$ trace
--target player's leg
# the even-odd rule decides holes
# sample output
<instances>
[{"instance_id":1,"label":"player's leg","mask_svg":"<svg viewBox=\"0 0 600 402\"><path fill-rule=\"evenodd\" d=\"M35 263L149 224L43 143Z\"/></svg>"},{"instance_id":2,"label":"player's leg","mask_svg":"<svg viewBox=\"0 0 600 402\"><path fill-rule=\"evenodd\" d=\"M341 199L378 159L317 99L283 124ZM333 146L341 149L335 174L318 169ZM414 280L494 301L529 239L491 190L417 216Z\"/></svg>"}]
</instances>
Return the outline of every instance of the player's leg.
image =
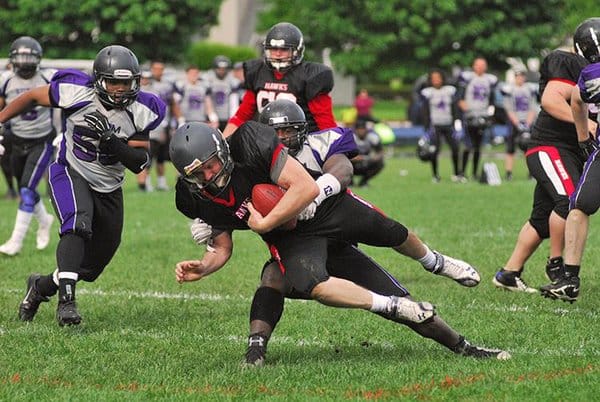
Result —
<instances>
[{"instance_id":1,"label":"player's leg","mask_svg":"<svg viewBox=\"0 0 600 402\"><path fill-rule=\"evenodd\" d=\"M159 146L156 164L157 180L157 184L156 188L159 190L164 191L169 190L165 174L166 170L165 163L168 161L169 157L168 153L169 141L170 136L167 129L164 130L163 136L160 142L159 141Z\"/></svg>"},{"instance_id":2,"label":"player's leg","mask_svg":"<svg viewBox=\"0 0 600 402\"><path fill-rule=\"evenodd\" d=\"M5 198L11 199L15 199L18 197L14 182L14 176L11 165L11 158L13 146L13 139L14 135L7 129L4 133L4 138L2 144L5 149L4 154L0 158L0 167L5 178L7 185L7 192Z\"/></svg>"},{"instance_id":3,"label":"player's leg","mask_svg":"<svg viewBox=\"0 0 600 402\"><path fill-rule=\"evenodd\" d=\"M518 134L518 128L511 124L509 129L509 133L506 139L506 150L504 163L505 175L506 180L508 181L512 180L513 170L514 165L515 143L515 138Z\"/></svg>"}]
</instances>

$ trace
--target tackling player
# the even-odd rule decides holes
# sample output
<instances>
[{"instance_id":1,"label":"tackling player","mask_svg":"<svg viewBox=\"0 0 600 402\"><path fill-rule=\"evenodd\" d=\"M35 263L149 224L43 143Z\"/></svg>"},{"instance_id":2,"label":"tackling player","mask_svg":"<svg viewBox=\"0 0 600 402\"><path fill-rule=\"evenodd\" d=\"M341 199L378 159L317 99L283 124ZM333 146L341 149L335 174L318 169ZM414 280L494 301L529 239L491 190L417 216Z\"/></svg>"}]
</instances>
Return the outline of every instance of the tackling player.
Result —
<instances>
[{"instance_id":1,"label":"tackling player","mask_svg":"<svg viewBox=\"0 0 600 402\"><path fill-rule=\"evenodd\" d=\"M24 321L32 321L40 305L58 292L57 322L61 326L78 324L82 321L75 302L75 286L78 281L94 282L112 258L120 243L123 224L123 201L122 186L126 168L136 173L140 172L149 161L147 149L148 131L158 126L165 114L165 104L156 96L139 91L140 70L137 58L131 50L122 46L112 45L101 49L94 60L92 77L77 70L61 70L54 75L49 85L40 86L23 93L0 112L0 122L4 122L35 105L60 108L67 112L64 135L59 145L57 159L49 166L49 178L53 205L60 222L60 239L56 250L57 270L47 275L31 274L28 279L26 295L19 308L19 318Z\"/></svg>"},{"instance_id":2,"label":"tackling player","mask_svg":"<svg viewBox=\"0 0 600 402\"><path fill-rule=\"evenodd\" d=\"M323 64L303 61L304 51L304 38L302 33L295 25L285 22L274 25L268 32L263 44L264 58L247 61L243 64L246 90L240 106L223 131L223 135L228 138L241 124L254 118L256 114L261 112L269 103L277 99L286 99L291 100L299 104L305 113L308 124L308 133L338 126L333 115L330 93L334 84L332 70Z\"/></svg>"},{"instance_id":3,"label":"tackling player","mask_svg":"<svg viewBox=\"0 0 600 402\"><path fill-rule=\"evenodd\" d=\"M406 324L422 335L436 340L458 353L480 357L509 358L506 352L473 347L435 315L432 304L414 302L407 291L384 270L356 248L353 244L362 243L402 250L409 236L408 230L401 224L388 218L365 201L349 193L342 192L322 200L318 208L311 208L320 192L318 185L299 163L290 157L272 129L254 122L247 122L241 126L227 142L222 140L218 132L202 124L187 124L178 130L171 144L171 159L183 177L177 184L177 208L189 218L200 218L212 226L213 239L210 245L213 252L206 253L202 260L183 261L177 264L176 277L179 282L199 280L224 266L231 255L233 246L231 232L235 229L251 229L260 234L268 245L277 267L272 264L266 275L277 275L263 280L272 280L286 289L270 290L270 302L281 305L283 295L314 299L326 305L370 310L392 320ZM276 183L288 191L273 210L264 218L249 203L252 188L256 183ZM299 221L294 231L282 231L275 228L299 214L315 215L310 219ZM277 310L256 318L274 326L281 313ZM277 276L283 273L285 285ZM251 363L260 364L260 357Z\"/></svg>"}]
</instances>

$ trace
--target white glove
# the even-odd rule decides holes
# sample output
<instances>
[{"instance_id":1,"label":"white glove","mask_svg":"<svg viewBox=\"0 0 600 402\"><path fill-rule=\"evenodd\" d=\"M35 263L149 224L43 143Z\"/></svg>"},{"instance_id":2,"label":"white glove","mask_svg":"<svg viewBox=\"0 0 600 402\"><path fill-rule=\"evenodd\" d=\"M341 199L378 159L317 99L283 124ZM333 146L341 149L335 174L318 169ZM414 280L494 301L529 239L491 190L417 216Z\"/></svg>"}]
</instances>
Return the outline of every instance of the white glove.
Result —
<instances>
[{"instance_id":1,"label":"white glove","mask_svg":"<svg viewBox=\"0 0 600 402\"><path fill-rule=\"evenodd\" d=\"M52 143L53 147L57 148L59 147L61 142L62 142L63 136L63 134L59 134L53 139Z\"/></svg>"},{"instance_id":2,"label":"white glove","mask_svg":"<svg viewBox=\"0 0 600 402\"><path fill-rule=\"evenodd\" d=\"M196 244L200 245L206 243L211 238L212 232L212 227L202 220L196 217L190 227L191 234Z\"/></svg>"},{"instance_id":3,"label":"white glove","mask_svg":"<svg viewBox=\"0 0 600 402\"><path fill-rule=\"evenodd\" d=\"M5 150L4 146L1 143L4 137L1 134L0 137L0 156L2 156L4 154Z\"/></svg>"},{"instance_id":4,"label":"white glove","mask_svg":"<svg viewBox=\"0 0 600 402\"><path fill-rule=\"evenodd\" d=\"M317 204L316 201L312 201L303 211L301 211L298 216L297 219L301 221L308 220L312 219L314 216L317 208Z\"/></svg>"}]
</instances>

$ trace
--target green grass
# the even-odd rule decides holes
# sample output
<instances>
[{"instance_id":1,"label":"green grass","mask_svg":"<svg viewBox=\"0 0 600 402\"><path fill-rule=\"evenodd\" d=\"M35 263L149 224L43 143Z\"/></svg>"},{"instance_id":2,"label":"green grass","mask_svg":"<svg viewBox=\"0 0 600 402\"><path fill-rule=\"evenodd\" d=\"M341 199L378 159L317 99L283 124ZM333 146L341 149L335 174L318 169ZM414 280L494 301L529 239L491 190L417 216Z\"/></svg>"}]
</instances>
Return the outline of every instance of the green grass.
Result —
<instances>
[{"instance_id":1,"label":"green grass","mask_svg":"<svg viewBox=\"0 0 600 402\"><path fill-rule=\"evenodd\" d=\"M600 272L594 268L600 262L600 252L592 245L599 234L593 218L582 271L582 293L579 301L572 305L534 295L504 292L494 288L490 279L511 253L518 231L528 216L533 185L526 177L523 158L516 159L515 181L494 187L471 183L460 185L449 182L450 168L447 157L441 163L442 183L431 184L429 166L398 151L368 189L354 190L412 229L433 248L471 262L479 268L483 281L477 288L464 288L447 279L428 274L415 262L387 250L368 248L368 252L403 282L417 299L434 302L441 317L475 343L510 350L512 361L484 361L461 357L403 327L365 312L328 308L314 302L288 301L282 319L270 343L267 366L255 371L239 367L245 350L250 302L267 252L261 241L249 232L236 232L234 257L223 270L197 283L177 285L173 272L176 261L198 257L202 251L189 238L187 220L174 209L174 192L139 194L130 175L125 188L126 220L122 246L98 282L78 284L79 306L85 321L77 328L59 328L54 318L56 300L43 304L33 323L17 321L17 307L23 295L27 276L34 271L46 273L54 270L56 237L45 251L35 251L34 226L20 256L0 259L0 401L61 400L109 401L118 400L279 400L284 401L327 400L426 400L597 401L600 376L599 300ZM546 283L543 270L548 247L545 243L528 263L524 278L535 287ZM0 242L10 236L16 207L15 201L0 200Z\"/></svg>"},{"instance_id":2,"label":"green grass","mask_svg":"<svg viewBox=\"0 0 600 402\"><path fill-rule=\"evenodd\" d=\"M378 119L385 122L390 121L403 121L407 119L407 114L408 102L404 99L396 101L394 100L382 100L378 99L375 102L372 112L373 116ZM349 107L347 106L334 106L334 115L337 121L342 122L343 120L343 111Z\"/></svg>"}]
</instances>

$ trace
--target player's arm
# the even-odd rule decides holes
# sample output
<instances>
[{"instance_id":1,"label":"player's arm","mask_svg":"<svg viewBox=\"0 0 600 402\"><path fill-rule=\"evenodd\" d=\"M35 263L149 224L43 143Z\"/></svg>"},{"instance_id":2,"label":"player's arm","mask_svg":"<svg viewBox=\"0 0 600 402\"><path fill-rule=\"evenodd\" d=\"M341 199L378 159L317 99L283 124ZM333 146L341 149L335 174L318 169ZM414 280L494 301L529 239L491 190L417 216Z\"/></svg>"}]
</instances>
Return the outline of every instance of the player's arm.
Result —
<instances>
[{"instance_id":1,"label":"player's arm","mask_svg":"<svg viewBox=\"0 0 600 402\"><path fill-rule=\"evenodd\" d=\"M550 80L545 88L541 98L541 105L544 110L556 119L574 124L573 115L569 103L572 91L575 86L563 81L555 80Z\"/></svg>"},{"instance_id":2,"label":"player's arm","mask_svg":"<svg viewBox=\"0 0 600 402\"><path fill-rule=\"evenodd\" d=\"M214 128L218 128L219 126L219 119L217 113L216 114L214 103L211 96L206 96L204 102L205 100L205 112L209 122L209 125Z\"/></svg>"},{"instance_id":3,"label":"player's arm","mask_svg":"<svg viewBox=\"0 0 600 402\"><path fill-rule=\"evenodd\" d=\"M250 90L246 90L242 102L236 112L235 115L231 117L228 123L223 131L223 136L226 138L230 136L241 124L252 119L257 110L256 98L256 94Z\"/></svg>"},{"instance_id":4,"label":"player's arm","mask_svg":"<svg viewBox=\"0 0 600 402\"><path fill-rule=\"evenodd\" d=\"M215 272L224 266L232 255L233 247L233 242L231 232L224 231L214 237L211 250L205 253L201 260L188 260L177 263L175 271L176 279L179 283L199 280Z\"/></svg>"},{"instance_id":5,"label":"player's arm","mask_svg":"<svg viewBox=\"0 0 600 402\"><path fill-rule=\"evenodd\" d=\"M0 111L0 123L4 123L8 120L37 105L49 107L51 106L49 91L50 86L48 85L37 87L23 93L11 102L5 108Z\"/></svg>"},{"instance_id":6,"label":"player's arm","mask_svg":"<svg viewBox=\"0 0 600 402\"><path fill-rule=\"evenodd\" d=\"M247 225L254 231L258 233L266 233L294 218L316 198L319 193L319 188L314 180L310 175L298 161L291 157L287 157L285 164L277 180L277 184L281 187L286 189L285 194L267 216L263 217L250 203L248 207L251 214Z\"/></svg>"},{"instance_id":7,"label":"player's arm","mask_svg":"<svg viewBox=\"0 0 600 402\"><path fill-rule=\"evenodd\" d=\"M588 125L588 106L583 101L581 97L579 88L580 87L576 86L572 88L571 103L571 108L572 114L576 128L577 132L578 140L581 143L586 141L589 139L590 133Z\"/></svg>"},{"instance_id":8,"label":"player's arm","mask_svg":"<svg viewBox=\"0 0 600 402\"><path fill-rule=\"evenodd\" d=\"M312 99L308 101L308 107L310 111L314 118L319 130L322 130L335 127L337 126L333 113L333 109L331 96L327 93L320 93Z\"/></svg>"},{"instance_id":9,"label":"player's arm","mask_svg":"<svg viewBox=\"0 0 600 402\"><path fill-rule=\"evenodd\" d=\"M321 178L317 179L317 183L319 186L320 192L319 196L323 195L327 198L338 193L352 183L353 167L351 162L345 154L335 154L326 159L322 167L324 175L330 175L338 182L332 185L330 190L325 190L325 184Z\"/></svg>"}]
</instances>

